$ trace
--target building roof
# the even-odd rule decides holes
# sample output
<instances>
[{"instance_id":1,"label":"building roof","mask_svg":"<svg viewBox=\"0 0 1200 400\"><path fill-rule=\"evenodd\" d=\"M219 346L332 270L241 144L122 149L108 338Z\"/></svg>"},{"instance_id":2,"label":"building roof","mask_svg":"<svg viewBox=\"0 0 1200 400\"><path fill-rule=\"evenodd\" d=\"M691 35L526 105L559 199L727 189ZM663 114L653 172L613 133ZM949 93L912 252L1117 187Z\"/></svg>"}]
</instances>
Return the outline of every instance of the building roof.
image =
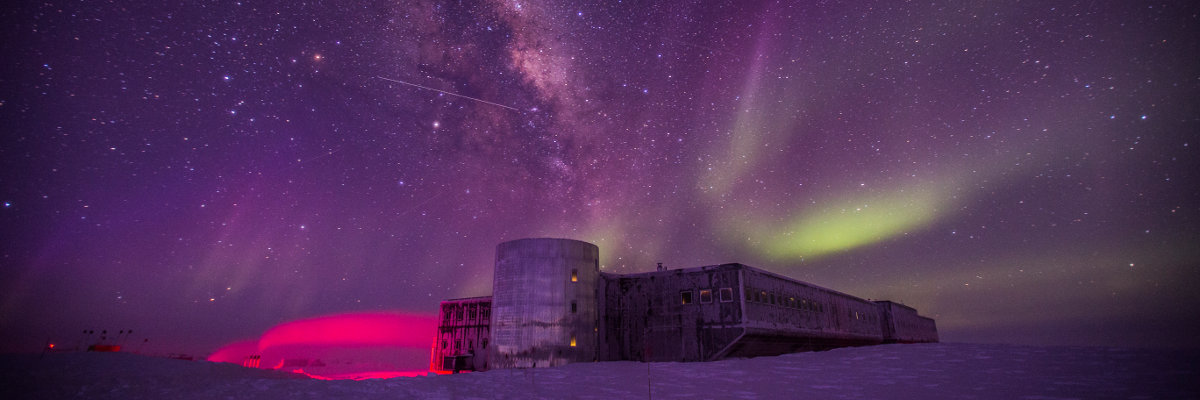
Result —
<instances>
[{"instance_id":1,"label":"building roof","mask_svg":"<svg viewBox=\"0 0 1200 400\"><path fill-rule=\"evenodd\" d=\"M442 303L451 302L477 301L491 300L492 296L490 294L486 296L478 296L472 297L456 298L443 300Z\"/></svg>"},{"instance_id":2,"label":"building roof","mask_svg":"<svg viewBox=\"0 0 1200 400\"><path fill-rule=\"evenodd\" d=\"M758 273L794 283L796 284L839 294L866 302L867 300L856 296L803 281L759 268L739 263L726 263L724 264L710 265L697 267L673 269L627 274L623 274L601 273L611 278L638 278L658 276L666 276L694 272L698 272L710 270L731 269L740 269L751 270ZM896 304L907 307L901 304L897 303Z\"/></svg>"}]
</instances>

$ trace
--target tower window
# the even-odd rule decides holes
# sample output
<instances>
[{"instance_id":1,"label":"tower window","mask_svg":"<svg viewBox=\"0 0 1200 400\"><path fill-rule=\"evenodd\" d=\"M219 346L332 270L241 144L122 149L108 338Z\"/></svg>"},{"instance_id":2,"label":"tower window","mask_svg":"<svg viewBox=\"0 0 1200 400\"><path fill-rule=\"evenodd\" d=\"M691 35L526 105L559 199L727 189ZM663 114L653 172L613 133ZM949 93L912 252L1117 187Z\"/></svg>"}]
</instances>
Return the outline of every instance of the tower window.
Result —
<instances>
[{"instance_id":1,"label":"tower window","mask_svg":"<svg viewBox=\"0 0 1200 400\"><path fill-rule=\"evenodd\" d=\"M578 282L578 270L576 269L572 269L571 276L571 282Z\"/></svg>"},{"instance_id":2,"label":"tower window","mask_svg":"<svg viewBox=\"0 0 1200 400\"><path fill-rule=\"evenodd\" d=\"M701 289L700 292L700 303L704 304L708 304L713 302L712 293L711 289Z\"/></svg>"},{"instance_id":3,"label":"tower window","mask_svg":"<svg viewBox=\"0 0 1200 400\"><path fill-rule=\"evenodd\" d=\"M577 311L577 303L574 301L572 301L571 304L571 313L576 313Z\"/></svg>"},{"instance_id":4,"label":"tower window","mask_svg":"<svg viewBox=\"0 0 1200 400\"><path fill-rule=\"evenodd\" d=\"M693 300L692 293L689 289L688 291L682 291L681 294L681 303L685 305L693 303Z\"/></svg>"},{"instance_id":5,"label":"tower window","mask_svg":"<svg viewBox=\"0 0 1200 400\"><path fill-rule=\"evenodd\" d=\"M732 288L720 288L720 302L733 302L734 298L733 297L733 293Z\"/></svg>"},{"instance_id":6,"label":"tower window","mask_svg":"<svg viewBox=\"0 0 1200 400\"><path fill-rule=\"evenodd\" d=\"M573 336L570 341L570 347L576 347L577 343L576 340L577 339Z\"/></svg>"}]
</instances>

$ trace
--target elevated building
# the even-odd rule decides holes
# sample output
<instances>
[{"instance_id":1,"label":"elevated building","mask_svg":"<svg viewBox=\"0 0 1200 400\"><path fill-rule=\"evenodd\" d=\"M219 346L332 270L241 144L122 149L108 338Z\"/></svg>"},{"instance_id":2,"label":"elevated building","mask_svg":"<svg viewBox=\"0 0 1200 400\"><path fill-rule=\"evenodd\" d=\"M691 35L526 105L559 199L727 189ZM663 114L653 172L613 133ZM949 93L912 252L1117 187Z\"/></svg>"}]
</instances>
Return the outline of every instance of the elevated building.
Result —
<instances>
[{"instance_id":1,"label":"elevated building","mask_svg":"<svg viewBox=\"0 0 1200 400\"><path fill-rule=\"evenodd\" d=\"M708 361L726 358L777 355L791 352L886 343L937 342L935 321L919 315L913 308L888 301L869 301L741 264L728 264L631 274L600 273L597 246L576 240L539 238L517 240L498 244L493 296L443 301L437 337L431 357L431 370L438 373L507 368L548 367L583 361L633 360L646 361ZM491 309L491 318L462 318L457 315L471 309Z\"/></svg>"}]
</instances>

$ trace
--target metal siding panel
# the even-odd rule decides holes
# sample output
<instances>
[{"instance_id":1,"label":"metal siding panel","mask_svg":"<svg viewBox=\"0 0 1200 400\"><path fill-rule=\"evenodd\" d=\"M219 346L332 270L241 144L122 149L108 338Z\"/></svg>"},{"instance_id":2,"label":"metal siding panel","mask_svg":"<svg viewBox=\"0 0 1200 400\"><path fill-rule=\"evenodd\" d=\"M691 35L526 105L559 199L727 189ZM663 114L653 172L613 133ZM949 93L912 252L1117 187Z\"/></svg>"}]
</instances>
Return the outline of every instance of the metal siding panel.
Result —
<instances>
[{"instance_id":1,"label":"metal siding panel","mask_svg":"<svg viewBox=\"0 0 1200 400\"><path fill-rule=\"evenodd\" d=\"M498 247L494 282L493 323L491 329L494 339L489 354L492 368L503 368L564 365L571 362L592 361L597 358L597 319L596 288L600 281L598 266L598 247L589 243L565 239L524 239L502 243ZM577 311L571 314L570 307L572 301L576 301ZM577 281L571 282L572 270L576 275ZM577 345L570 346L573 337Z\"/></svg>"}]
</instances>

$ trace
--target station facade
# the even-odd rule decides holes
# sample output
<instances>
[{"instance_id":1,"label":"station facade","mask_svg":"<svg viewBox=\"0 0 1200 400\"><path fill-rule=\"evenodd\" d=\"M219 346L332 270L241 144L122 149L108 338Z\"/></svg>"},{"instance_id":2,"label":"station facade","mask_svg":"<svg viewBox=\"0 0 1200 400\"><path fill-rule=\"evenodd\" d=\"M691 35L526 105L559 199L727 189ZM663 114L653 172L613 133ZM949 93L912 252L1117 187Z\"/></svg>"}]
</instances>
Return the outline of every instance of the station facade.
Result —
<instances>
[{"instance_id":1,"label":"station facade","mask_svg":"<svg viewBox=\"0 0 1200 400\"><path fill-rule=\"evenodd\" d=\"M667 269L635 274L608 274L599 272L598 247L578 240L539 238L509 241L498 245L492 296L442 301L437 334L431 355L430 371L444 373L493 369L550 367L576 362L625 360L648 361L709 361L727 358L779 355L792 352L887 343L937 342L935 321L917 314L916 309L889 301L869 301L738 263L679 269Z\"/></svg>"}]
</instances>

